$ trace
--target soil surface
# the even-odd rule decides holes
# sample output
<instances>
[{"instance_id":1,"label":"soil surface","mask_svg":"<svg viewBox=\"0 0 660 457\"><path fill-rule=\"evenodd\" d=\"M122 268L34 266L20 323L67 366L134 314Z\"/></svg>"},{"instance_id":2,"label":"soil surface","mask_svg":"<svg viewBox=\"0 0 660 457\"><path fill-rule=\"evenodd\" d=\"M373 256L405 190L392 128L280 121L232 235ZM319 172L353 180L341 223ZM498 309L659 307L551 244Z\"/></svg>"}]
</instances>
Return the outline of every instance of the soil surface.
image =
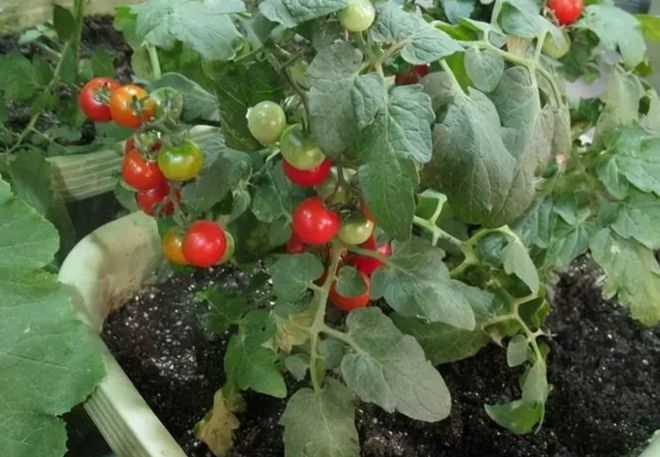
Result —
<instances>
[{"instance_id":1,"label":"soil surface","mask_svg":"<svg viewBox=\"0 0 660 457\"><path fill-rule=\"evenodd\" d=\"M372 405L358 404L357 417L363 457L618 457L633 455L660 425L660 329L648 330L631 320L626 311L613 302L603 301L588 262L583 260L561 279L556 289L554 309L547 326L554 336L547 341L552 348L549 360L549 378L554 387L548 402L546 421L538 434L516 436L494 424L484 413L483 403L505 401L518 395L518 371L507 368L503 349L491 345L472 358L440 368L453 396L453 410L450 418L437 424L416 423L400 415L389 415ZM246 276L233 270L220 269L171 278L157 287L144 290L109 318L103 332L103 338L151 407L191 457L210 456L205 446L196 441L189 431L211 404L214 391L223 382L222 363L225 342L206 334L197 319L204 306L191 301L195 293L215 281L239 289L247 282ZM248 412L239 417L241 425L231 457L283 457L281 429L277 424L285 403L260 395L247 393Z\"/></svg>"}]
</instances>

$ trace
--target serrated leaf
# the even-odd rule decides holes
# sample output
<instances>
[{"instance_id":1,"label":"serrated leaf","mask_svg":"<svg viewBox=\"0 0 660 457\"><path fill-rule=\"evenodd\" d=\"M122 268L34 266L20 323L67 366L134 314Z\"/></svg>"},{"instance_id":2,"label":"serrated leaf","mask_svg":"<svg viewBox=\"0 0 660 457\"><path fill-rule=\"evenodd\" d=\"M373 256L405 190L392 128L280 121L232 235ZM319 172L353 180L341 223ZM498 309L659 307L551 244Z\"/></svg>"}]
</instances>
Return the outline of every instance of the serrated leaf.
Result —
<instances>
[{"instance_id":1,"label":"serrated leaf","mask_svg":"<svg viewBox=\"0 0 660 457\"><path fill-rule=\"evenodd\" d=\"M465 54L465 66L467 74L476 88L484 92L490 92L494 90L499 83L504 72L505 65L503 58L494 52L489 50L481 51L475 48L469 48Z\"/></svg>"},{"instance_id":2,"label":"serrated leaf","mask_svg":"<svg viewBox=\"0 0 660 457\"><path fill-rule=\"evenodd\" d=\"M501 12L497 19L503 31L510 35L525 38L533 38L545 35L545 31L549 25L548 20L539 14L540 10L539 5L535 0L508 0L502 4Z\"/></svg>"},{"instance_id":3,"label":"serrated leaf","mask_svg":"<svg viewBox=\"0 0 660 457\"><path fill-rule=\"evenodd\" d=\"M181 41L196 51L206 60L230 60L236 56L242 36L234 25L230 16L226 14L216 12L208 6L196 0L180 0L174 3L169 0L152 0L147 3L132 6L132 11L136 16L136 34L139 40L167 49L171 49L177 41Z\"/></svg>"},{"instance_id":4,"label":"serrated leaf","mask_svg":"<svg viewBox=\"0 0 660 457\"><path fill-rule=\"evenodd\" d=\"M235 411L225 397L222 389L220 389L214 394L213 407L201 421L196 424L193 432L196 438L205 443L216 456L224 456L232 447L234 443L234 431L238 429L240 424L234 413Z\"/></svg>"},{"instance_id":5,"label":"serrated leaf","mask_svg":"<svg viewBox=\"0 0 660 457\"><path fill-rule=\"evenodd\" d=\"M610 50L620 52L624 65L633 68L643 61L646 51L646 46L642 32L642 28L639 22L634 16L620 8L608 5L594 4L586 7L580 20L574 26L578 28L585 28L594 32L600 40L601 45Z\"/></svg>"},{"instance_id":6,"label":"serrated leaf","mask_svg":"<svg viewBox=\"0 0 660 457\"><path fill-rule=\"evenodd\" d=\"M391 264L380 268L373 273L371 285L371 293L372 299L384 298L388 304L401 315L409 317L422 317L433 322L443 322L459 328L471 330L475 327L475 317L471 307L463 292L461 283L450 278L449 272L443 261L444 254L442 250L433 247L418 239L414 238L406 243L394 243L394 251L390 260Z\"/></svg>"},{"instance_id":7,"label":"serrated leaf","mask_svg":"<svg viewBox=\"0 0 660 457\"><path fill-rule=\"evenodd\" d=\"M504 269L507 274L514 274L527 285L531 292L537 292L540 286L540 281L536 267L530 257L527 249L520 240L516 239L508 243L502 252L502 257Z\"/></svg>"},{"instance_id":8,"label":"serrated leaf","mask_svg":"<svg viewBox=\"0 0 660 457\"><path fill-rule=\"evenodd\" d=\"M660 197L660 138L650 138L640 129L632 127L614 130L605 141L606 147L612 156L611 160L616 161L616 168L626 180L643 192L653 192Z\"/></svg>"},{"instance_id":9,"label":"serrated leaf","mask_svg":"<svg viewBox=\"0 0 660 457\"><path fill-rule=\"evenodd\" d=\"M17 53L10 53L0 57L0 66L3 70L0 74L0 88L8 98L20 100L29 100L40 88L37 74L31 62L21 54Z\"/></svg>"},{"instance_id":10,"label":"serrated leaf","mask_svg":"<svg viewBox=\"0 0 660 457\"><path fill-rule=\"evenodd\" d=\"M310 86L309 95L310 125L312 134L323 151L331 157L336 157L353 143L360 130L373 121L376 114L385 103L385 87L383 79L375 74L359 76L363 58L361 53L345 42L340 42L323 49L315 57L308 70L307 76Z\"/></svg>"},{"instance_id":11,"label":"serrated leaf","mask_svg":"<svg viewBox=\"0 0 660 457\"><path fill-rule=\"evenodd\" d=\"M217 286L207 289L196 296L196 300L204 300L208 302L209 310L204 319L205 327L212 332L217 334L221 334L226 331L240 320L241 316L249 310L249 302L248 297L244 294Z\"/></svg>"},{"instance_id":12,"label":"serrated leaf","mask_svg":"<svg viewBox=\"0 0 660 457\"><path fill-rule=\"evenodd\" d=\"M253 198L251 209L255 216L262 222L271 223L281 218L289 221L297 203L305 196L304 190L294 184L285 175L280 161L270 171L266 172L258 182L253 183L256 187Z\"/></svg>"},{"instance_id":13,"label":"serrated leaf","mask_svg":"<svg viewBox=\"0 0 660 457\"><path fill-rule=\"evenodd\" d=\"M92 71L95 76L107 76L115 74L114 64L113 63L115 56L106 50L101 48L94 51L92 55L90 60Z\"/></svg>"},{"instance_id":14,"label":"serrated leaf","mask_svg":"<svg viewBox=\"0 0 660 457\"><path fill-rule=\"evenodd\" d=\"M567 268L572 261L580 255L584 254L588 249L591 238L597 226L594 220L588 219L589 220L580 221L574 225L570 225L561 220L555 221L552 234L547 247L543 261L543 267L548 268Z\"/></svg>"},{"instance_id":15,"label":"serrated leaf","mask_svg":"<svg viewBox=\"0 0 660 457\"><path fill-rule=\"evenodd\" d=\"M639 100L644 95L644 90L639 79L635 76L626 72L621 68L617 66L612 66L607 72L607 86L599 98L606 104L598 119L596 126L596 138L609 133L616 127L630 125L636 123L639 117Z\"/></svg>"},{"instance_id":16,"label":"serrated leaf","mask_svg":"<svg viewBox=\"0 0 660 457\"><path fill-rule=\"evenodd\" d=\"M0 422L0 446L7 455L38 455L42 457L60 457L66 449L66 433L63 421L53 416L63 414L85 399L104 375L99 342L76 317L73 307L54 275L40 271L52 259L58 245L57 231L42 216L12 195L8 184L0 180L0 218L3 222L0 232L3 240L0 256L0 363L3 381L0 388L0 402L3 406L3 418Z\"/></svg>"},{"instance_id":17,"label":"serrated leaf","mask_svg":"<svg viewBox=\"0 0 660 457\"><path fill-rule=\"evenodd\" d=\"M652 251L637 241L624 239L609 229L603 229L591 240L590 247L593 258L603 269L608 276L603 289L604 298L610 298L617 296L621 304L629 309L633 318L637 319L647 326L657 325L660 321L660 267Z\"/></svg>"},{"instance_id":18,"label":"serrated leaf","mask_svg":"<svg viewBox=\"0 0 660 457\"><path fill-rule=\"evenodd\" d=\"M371 37L378 43L386 43L402 47L401 56L404 60L414 65L426 64L448 56L462 50L461 46L448 35L425 21L418 9L414 11L407 11L395 2L388 2L377 5L377 17L370 30Z\"/></svg>"},{"instance_id":19,"label":"serrated leaf","mask_svg":"<svg viewBox=\"0 0 660 457\"><path fill-rule=\"evenodd\" d=\"M322 391L317 393L308 388L299 389L290 399L279 423L284 426L285 457L292 457L358 457L360 452L357 432L354 422L354 409L350 390L330 377Z\"/></svg>"},{"instance_id":20,"label":"serrated leaf","mask_svg":"<svg viewBox=\"0 0 660 457\"><path fill-rule=\"evenodd\" d=\"M471 0L440 0L445 14L451 23L457 23L462 18L466 18L471 15L475 8L475 2Z\"/></svg>"},{"instance_id":21,"label":"serrated leaf","mask_svg":"<svg viewBox=\"0 0 660 457\"><path fill-rule=\"evenodd\" d=\"M346 382L363 401L377 404L387 412L397 411L414 419L429 422L439 421L449 415L451 406L450 394L442 378L435 368L426 360L423 349L415 339L402 333L379 308L364 308L353 311L347 318L348 335L360 350L345 355L341 365L342 374Z\"/></svg>"},{"instance_id":22,"label":"serrated leaf","mask_svg":"<svg viewBox=\"0 0 660 457\"><path fill-rule=\"evenodd\" d=\"M624 238L632 238L638 241L648 248L654 250L660 249L660 218L660 198L652 194L635 193L621 204L616 221L610 226L618 235Z\"/></svg>"},{"instance_id":23,"label":"serrated leaf","mask_svg":"<svg viewBox=\"0 0 660 457\"><path fill-rule=\"evenodd\" d=\"M347 6L347 0L265 0L260 3L259 8L260 12L267 18L272 21L282 24L287 27L292 28L304 22L331 14L340 10Z\"/></svg>"},{"instance_id":24,"label":"serrated leaf","mask_svg":"<svg viewBox=\"0 0 660 457\"><path fill-rule=\"evenodd\" d=\"M281 255L270 268L270 272L273 283L273 289L278 299L292 301L298 301L304 298L312 282L323 274L324 268L322 263L317 257L310 253L292 255Z\"/></svg>"},{"instance_id":25,"label":"serrated leaf","mask_svg":"<svg viewBox=\"0 0 660 457\"><path fill-rule=\"evenodd\" d=\"M263 346L248 335L239 334L231 337L228 344L224 359L225 372L229 383L234 384L241 390L249 389L278 398L286 398L287 390L283 376L278 366L278 358L275 352Z\"/></svg>"},{"instance_id":26,"label":"serrated leaf","mask_svg":"<svg viewBox=\"0 0 660 457\"><path fill-rule=\"evenodd\" d=\"M150 83L149 86L150 90L163 87L169 87L175 89L183 95L184 99L182 118L184 122L192 123L197 120L215 121L216 122L220 120L219 109L219 103L215 96L211 94L194 81L189 79L182 75L177 73L166 73L159 79Z\"/></svg>"},{"instance_id":27,"label":"serrated leaf","mask_svg":"<svg viewBox=\"0 0 660 457\"><path fill-rule=\"evenodd\" d=\"M515 367L521 365L527 361L528 357L528 350L529 346L526 337L522 335L516 335L508 342L507 347L507 365L510 367Z\"/></svg>"}]
</instances>

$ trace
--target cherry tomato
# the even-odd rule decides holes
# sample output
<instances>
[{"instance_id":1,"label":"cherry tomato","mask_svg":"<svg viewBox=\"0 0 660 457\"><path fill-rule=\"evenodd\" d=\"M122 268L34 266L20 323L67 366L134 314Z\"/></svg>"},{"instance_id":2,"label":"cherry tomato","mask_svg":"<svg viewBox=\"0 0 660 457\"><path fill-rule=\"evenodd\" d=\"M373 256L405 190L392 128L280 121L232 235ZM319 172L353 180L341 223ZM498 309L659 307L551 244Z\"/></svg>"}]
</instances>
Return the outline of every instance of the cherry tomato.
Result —
<instances>
[{"instance_id":1,"label":"cherry tomato","mask_svg":"<svg viewBox=\"0 0 660 457\"><path fill-rule=\"evenodd\" d=\"M183 240L183 235L176 228L168 231L166 235L163 238L161 245L166 258L172 263L181 266L188 265L188 261L183 254L182 246Z\"/></svg>"},{"instance_id":2,"label":"cherry tomato","mask_svg":"<svg viewBox=\"0 0 660 457\"><path fill-rule=\"evenodd\" d=\"M109 104L110 95L112 91L120 87L120 83L114 79L106 78L95 78L88 81L83 87L79 96L79 104L83 112L87 118L95 122L108 122L112 120Z\"/></svg>"},{"instance_id":3,"label":"cherry tomato","mask_svg":"<svg viewBox=\"0 0 660 457\"><path fill-rule=\"evenodd\" d=\"M166 178L173 181L186 181L195 178L199 173L203 164L203 154L201 150L195 143L189 141L174 147L166 148L159 153L158 158L158 165Z\"/></svg>"},{"instance_id":4,"label":"cherry tomato","mask_svg":"<svg viewBox=\"0 0 660 457\"><path fill-rule=\"evenodd\" d=\"M170 189L166 182L165 184L159 187L142 191L138 191L136 195L136 200L138 205L145 214L152 216L156 215L163 216L171 215L174 211L174 206L170 198ZM178 192L176 198L180 198Z\"/></svg>"},{"instance_id":5,"label":"cherry tomato","mask_svg":"<svg viewBox=\"0 0 660 457\"><path fill-rule=\"evenodd\" d=\"M313 139L304 133L302 126L298 123L287 128L282 135L280 142L280 147L282 155L286 161L299 170L311 170L320 166L326 158L321 150Z\"/></svg>"},{"instance_id":6,"label":"cherry tomato","mask_svg":"<svg viewBox=\"0 0 660 457\"><path fill-rule=\"evenodd\" d=\"M569 25L577 21L581 14L583 9L583 0L548 0L547 6L553 13L560 25Z\"/></svg>"},{"instance_id":7,"label":"cherry tomato","mask_svg":"<svg viewBox=\"0 0 660 457\"><path fill-rule=\"evenodd\" d=\"M294 211L293 216L293 229L299 238L305 243L313 245L323 245L330 241L337 233L340 227L340 218L336 213L326 207L321 199L317 197L310 197L300 203Z\"/></svg>"},{"instance_id":8,"label":"cherry tomato","mask_svg":"<svg viewBox=\"0 0 660 457\"><path fill-rule=\"evenodd\" d=\"M568 33L564 30L556 36L551 33L548 33L545 38L542 48L543 53L554 59L559 59L566 55L569 52L571 43Z\"/></svg>"},{"instance_id":9,"label":"cherry tomato","mask_svg":"<svg viewBox=\"0 0 660 457\"><path fill-rule=\"evenodd\" d=\"M403 73L399 73L395 75L395 84L400 86L405 85L417 84L420 80L422 78L428 74L429 70L429 65L415 65L407 72Z\"/></svg>"},{"instance_id":10,"label":"cherry tomato","mask_svg":"<svg viewBox=\"0 0 660 457\"><path fill-rule=\"evenodd\" d=\"M338 234L340 239L345 243L349 245L356 245L364 243L372 236L374 228L374 222L361 215L353 214L344 220Z\"/></svg>"},{"instance_id":11,"label":"cherry tomato","mask_svg":"<svg viewBox=\"0 0 660 457\"><path fill-rule=\"evenodd\" d=\"M336 288L336 282L333 283L329 295L329 299L334 306L343 311L348 312L355 309L367 306L370 300L370 282L369 278L365 273L358 271L366 286L365 292L357 296L346 296L339 294Z\"/></svg>"},{"instance_id":12,"label":"cherry tomato","mask_svg":"<svg viewBox=\"0 0 660 457\"><path fill-rule=\"evenodd\" d=\"M183 254L190 264L194 266L204 268L212 266L222 260L227 248L227 239L224 231L217 223L207 220L201 220L192 224L188 229L183 239Z\"/></svg>"},{"instance_id":13,"label":"cherry tomato","mask_svg":"<svg viewBox=\"0 0 660 457\"><path fill-rule=\"evenodd\" d=\"M184 104L184 98L182 94L173 88L167 87L162 87L155 90L149 94L149 98L153 100L155 116L159 119L166 119L173 122L177 122L182 115Z\"/></svg>"},{"instance_id":14,"label":"cherry tomato","mask_svg":"<svg viewBox=\"0 0 660 457\"><path fill-rule=\"evenodd\" d=\"M375 270L384 264L379 260L369 256L353 255L347 261L348 264L354 266L359 271L369 276L371 276ZM392 253L391 243L386 243L379 246L376 251L385 256L389 257ZM362 245L368 249L375 249L375 240L372 238Z\"/></svg>"},{"instance_id":15,"label":"cherry tomato","mask_svg":"<svg viewBox=\"0 0 660 457\"><path fill-rule=\"evenodd\" d=\"M286 126L286 116L284 110L276 103L269 101L263 101L248 110L247 115L248 128L252 135L263 145L271 145L279 140Z\"/></svg>"},{"instance_id":16,"label":"cherry tomato","mask_svg":"<svg viewBox=\"0 0 660 457\"><path fill-rule=\"evenodd\" d=\"M317 186L323 183L330 172L331 166L330 160L326 158L319 166L310 170L300 170L294 167L283 158L282 164L285 175L295 184L302 187L310 187Z\"/></svg>"},{"instance_id":17,"label":"cherry tomato","mask_svg":"<svg viewBox=\"0 0 660 457\"><path fill-rule=\"evenodd\" d=\"M154 115L154 102L149 98L146 90L139 86L132 84L126 84L112 91L110 98L110 109L113 121L119 125L132 128L139 128L143 123L152 119Z\"/></svg>"},{"instance_id":18,"label":"cherry tomato","mask_svg":"<svg viewBox=\"0 0 660 457\"><path fill-rule=\"evenodd\" d=\"M304 252L306 247L304 242L298 237L294 231L292 231L291 235L286 245L286 252L290 254L296 254Z\"/></svg>"},{"instance_id":19,"label":"cherry tomato","mask_svg":"<svg viewBox=\"0 0 660 457\"><path fill-rule=\"evenodd\" d=\"M134 148L129 150L125 155L122 164L122 177L127 184L139 191L145 191L150 189L159 188L165 185L165 178L157 163L145 160L137 149Z\"/></svg>"},{"instance_id":20,"label":"cherry tomato","mask_svg":"<svg viewBox=\"0 0 660 457\"><path fill-rule=\"evenodd\" d=\"M338 18L342 26L350 32L361 32L366 30L373 24L375 17L375 8L370 0L349 0L348 4L345 8L338 12Z\"/></svg>"}]
</instances>

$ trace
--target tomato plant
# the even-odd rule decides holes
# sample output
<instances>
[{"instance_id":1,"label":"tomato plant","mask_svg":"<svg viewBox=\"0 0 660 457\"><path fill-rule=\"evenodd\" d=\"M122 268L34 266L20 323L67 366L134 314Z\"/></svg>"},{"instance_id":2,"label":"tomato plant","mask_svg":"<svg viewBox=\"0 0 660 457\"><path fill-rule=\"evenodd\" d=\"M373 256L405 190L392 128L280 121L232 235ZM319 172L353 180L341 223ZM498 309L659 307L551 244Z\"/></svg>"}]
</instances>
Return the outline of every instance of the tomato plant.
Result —
<instances>
[{"instance_id":1,"label":"tomato plant","mask_svg":"<svg viewBox=\"0 0 660 457\"><path fill-rule=\"evenodd\" d=\"M287 456L301 457L311 449L323 456L360 456L354 404L358 399L424 422L437 422L449 416L452 396L435 366L469 357L491 342L506 347L508 364L521 370L520 385L506 387L520 396L483 406L494 422L516 434L528 433L542 425L550 389L546 321L552 306L553 277L574 259L588 253L603 270L606 296L617 298L640 321L651 326L660 322L660 267L654 255L660 244L653 228L660 191L655 174L660 145L660 104L656 93L640 79L644 71L644 39L637 19L609 5L562 0L522 5L513 0L452 3L351 0L228 2L219 8L200 3L192 10L157 0L129 9L120 25L132 39L136 56L149 56L139 76L147 88L124 99L141 155L156 161L172 193L157 187L140 191L141 206L175 228L162 245L168 258L180 260L178 244L187 264L203 268L226 262L247 269L259 264L271 278L273 300L266 306L246 290L246 304L223 330L230 334L224 359L226 379L209 414L194 430L219 456L227 453L233 438L218 439L217 423L238 423L236 407L246 389L289 400L281 419ZM592 80L594 95L572 96L573 87ZM157 21L174 18L181 28L155 29ZM341 348L331 367L326 350L329 346ZM304 369L292 370L286 361L291 357ZM615 34L604 25L617 22L622 29ZM197 8L214 20L201 21ZM347 313L327 312L331 304ZM155 117L148 113L153 98Z\"/></svg>"},{"instance_id":2,"label":"tomato plant","mask_svg":"<svg viewBox=\"0 0 660 457\"><path fill-rule=\"evenodd\" d=\"M119 87L119 82L110 78L95 78L88 81L81 90L79 97L79 102L81 109L88 118L95 122L108 122L112 120L112 116L110 111L109 102L110 95L113 90Z\"/></svg>"},{"instance_id":3,"label":"tomato plant","mask_svg":"<svg viewBox=\"0 0 660 457\"><path fill-rule=\"evenodd\" d=\"M142 155L137 149L133 147L126 152L122 163L122 177L127 184L137 190L146 190L163 187L167 182L157 163L145 160Z\"/></svg>"},{"instance_id":4,"label":"tomato plant","mask_svg":"<svg viewBox=\"0 0 660 457\"><path fill-rule=\"evenodd\" d=\"M203 164L203 154L201 150L195 143L189 141L180 145L171 147L166 147L158 154L158 166L167 179L175 181L187 181L196 177L199 173Z\"/></svg>"}]
</instances>

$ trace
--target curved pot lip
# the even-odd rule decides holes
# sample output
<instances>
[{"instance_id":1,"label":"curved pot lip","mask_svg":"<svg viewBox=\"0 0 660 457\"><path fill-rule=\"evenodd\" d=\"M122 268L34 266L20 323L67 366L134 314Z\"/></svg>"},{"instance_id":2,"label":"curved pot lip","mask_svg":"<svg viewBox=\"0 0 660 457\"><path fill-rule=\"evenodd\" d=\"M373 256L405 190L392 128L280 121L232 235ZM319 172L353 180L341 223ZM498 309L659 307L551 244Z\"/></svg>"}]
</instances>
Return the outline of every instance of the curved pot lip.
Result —
<instances>
[{"instance_id":1,"label":"curved pot lip","mask_svg":"<svg viewBox=\"0 0 660 457\"><path fill-rule=\"evenodd\" d=\"M80 316L96 334L100 333L103 322L111 310L122 304L125 298L139 289L145 280L152 276L162 261L159 238L155 220L141 213L134 213L100 227L78 243L66 258L60 270L59 279L69 293ZM103 344L103 355L107 375L83 406L114 452L120 457L187 457L184 452L141 396L105 344Z\"/></svg>"},{"instance_id":2,"label":"curved pot lip","mask_svg":"<svg viewBox=\"0 0 660 457\"><path fill-rule=\"evenodd\" d=\"M78 243L63 262L59 275L60 282L68 289L81 318L98 334L108 313L117 306L122 304L124 298L138 290L146 280L153 275L162 260L159 237L155 220L141 213L134 213L100 227ZM85 409L114 452L120 457L188 457L141 396L105 344L103 344L103 356L107 374L105 378L86 402ZM639 457L660 457L660 433L659 429Z\"/></svg>"}]
</instances>

